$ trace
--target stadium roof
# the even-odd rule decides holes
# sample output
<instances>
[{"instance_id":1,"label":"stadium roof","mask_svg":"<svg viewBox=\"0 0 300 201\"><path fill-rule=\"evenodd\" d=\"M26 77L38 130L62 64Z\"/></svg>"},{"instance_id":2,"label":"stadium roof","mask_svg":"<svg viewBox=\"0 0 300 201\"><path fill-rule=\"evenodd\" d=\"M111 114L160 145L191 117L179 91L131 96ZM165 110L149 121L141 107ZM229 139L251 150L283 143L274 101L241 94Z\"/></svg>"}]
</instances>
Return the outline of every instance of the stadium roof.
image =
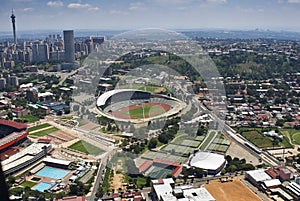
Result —
<instances>
[{"instance_id":1,"label":"stadium roof","mask_svg":"<svg viewBox=\"0 0 300 201\"><path fill-rule=\"evenodd\" d=\"M111 90L99 96L97 100L97 106L101 106L105 105L106 101L112 96L119 93L126 92L133 92L131 93L138 92L150 93L145 91L133 89L114 89L116 90Z\"/></svg>"},{"instance_id":2,"label":"stadium roof","mask_svg":"<svg viewBox=\"0 0 300 201\"><path fill-rule=\"evenodd\" d=\"M26 129L27 127L27 125L25 124L12 121L1 119L0 120L0 125L3 125L12 127L18 129Z\"/></svg>"},{"instance_id":3,"label":"stadium roof","mask_svg":"<svg viewBox=\"0 0 300 201\"><path fill-rule=\"evenodd\" d=\"M218 154L214 153L198 151L195 155L191 160L190 163L191 166L200 168L206 170L216 170L222 166L225 162L225 159L223 155Z\"/></svg>"}]
</instances>

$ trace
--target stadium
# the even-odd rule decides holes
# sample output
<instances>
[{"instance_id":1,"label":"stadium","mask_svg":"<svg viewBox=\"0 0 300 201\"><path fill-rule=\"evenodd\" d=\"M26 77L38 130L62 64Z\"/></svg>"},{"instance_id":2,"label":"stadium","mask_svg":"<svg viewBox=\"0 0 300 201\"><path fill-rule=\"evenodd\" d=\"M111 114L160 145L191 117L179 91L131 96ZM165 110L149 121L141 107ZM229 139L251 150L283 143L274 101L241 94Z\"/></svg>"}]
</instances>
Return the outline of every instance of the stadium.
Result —
<instances>
[{"instance_id":1,"label":"stadium","mask_svg":"<svg viewBox=\"0 0 300 201\"><path fill-rule=\"evenodd\" d=\"M200 168L206 171L208 175L215 175L219 173L224 167L226 163L226 161L223 155L218 154L209 152L198 151L198 152L193 155L189 161L189 165L192 167L195 167Z\"/></svg>"},{"instance_id":2,"label":"stadium","mask_svg":"<svg viewBox=\"0 0 300 201\"><path fill-rule=\"evenodd\" d=\"M107 92L99 96L97 100L97 107L100 114L101 115L114 120L134 123L138 123L147 122L155 119L164 118L175 116L181 112L185 106L185 103L175 98L160 94L156 94L140 90L130 89L115 89Z\"/></svg>"},{"instance_id":3,"label":"stadium","mask_svg":"<svg viewBox=\"0 0 300 201\"><path fill-rule=\"evenodd\" d=\"M4 151L11 146L19 143L23 140L28 136L27 125L20 123L17 122L0 119L0 153Z\"/></svg>"}]
</instances>

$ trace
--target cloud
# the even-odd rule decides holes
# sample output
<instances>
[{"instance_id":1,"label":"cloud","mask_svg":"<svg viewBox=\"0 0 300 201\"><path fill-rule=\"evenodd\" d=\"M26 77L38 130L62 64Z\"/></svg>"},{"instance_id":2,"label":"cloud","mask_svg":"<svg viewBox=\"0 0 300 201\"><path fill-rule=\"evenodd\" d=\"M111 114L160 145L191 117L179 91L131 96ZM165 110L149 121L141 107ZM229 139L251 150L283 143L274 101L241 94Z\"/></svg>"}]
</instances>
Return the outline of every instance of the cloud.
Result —
<instances>
[{"instance_id":1,"label":"cloud","mask_svg":"<svg viewBox=\"0 0 300 201\"><path fill-rule=\"evenodd\" d=\"M128 15L129 13L125 11L119 10L112 10L111 9L110 14L117 15Z\"/></svg>"},{"instance_id":2,"label":"cloud","mask_svg":"<svg viewBox=\"0 0 300 201\"><path fill-rule=\"evenodd\" d=\"M300 0L289 0L286 2L291 3L300 3Z\"/></svg>"},{"instance_id":3,"label":"cloud","mask_svg":"<svg viewBox=\"0 0 300 201\"><path fill-rule=\"evenodd\" d=\"M33 10L33 8L24 8L23 11L25 12L29 12Z\"/></svg>"},{"instance_id":4,"label":"cloud","mask_svg":"<svg viewBox=\"0 0 300 201\"><path fill-rule=\"evenodd\" d=\"M49 1L48 3L47 1L47 6L54 7L59 7L63 6L63 2L61 1Z\"/></svg>"},{"instance_id":5,"label":"cloud","mask_svg":"<svg viewBox=\"0 0 300 201\"><path fill-rule=\"evenodd\" d=\"M132 10L137 10L142 8L144 4L140 2L134 2L136 3L131 3L129 4L129 8L127 9Z\"/></svg>"},{"instance_id":6,"label":"cloud","mask_svg":"<svg viewBox=\"0 0 300 201\"><path fill-rule=\"evenodd\" d=\"M73 3L71 3L66 7L71 8L79 9L84 8L91 8L91 5L89 4Z\"/></svg>"},{"instance_id":7,"label":"cloud","mask_svg":"<svg viewBox=\"0 0 300 201\"><path fill-rule=\"evenodd\" d=\"M222 4L226 4L227 2L227 0L206 0L207 3Z\"/></svg>"},{"instance_id":8,"label":"cloud","mask_svg":"<svg viewBox=\"0 0 300 201\"><path fill-rule=\"evenodd\" d=\"M90 11L98 11L99 9L99 7L91 7L87 9Z\"/></svg>"}]
</instances>

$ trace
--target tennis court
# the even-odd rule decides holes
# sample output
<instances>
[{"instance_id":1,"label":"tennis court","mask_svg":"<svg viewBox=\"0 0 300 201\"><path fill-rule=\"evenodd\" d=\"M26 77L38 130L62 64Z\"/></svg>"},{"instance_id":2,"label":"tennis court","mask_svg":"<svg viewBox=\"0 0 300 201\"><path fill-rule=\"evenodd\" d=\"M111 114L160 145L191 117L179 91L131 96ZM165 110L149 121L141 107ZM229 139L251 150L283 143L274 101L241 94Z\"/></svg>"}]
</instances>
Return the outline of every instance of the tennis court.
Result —
<instances>
[{"instance_id":1,"label":"tennis court","mask_svg":"<svg viewBox=\"0 0 300 201\"><path fill-rule=\"evenodd\" d=\"M186 157L174 155L169 154L171 153L166 153L150 151L142 155L142 158L153 160L154 159L169 160L167 161L179 162L183 163L187 161L189 159Z\"/></svg>"},{"instance_id":2,"label":"tennis court","mask_svg":"<svg viewBox=\"0 0 300 201\"><path fill-rule=\"evenodd\" d=\"M154 166L152 171L147 175L153 179L164 178L165 178L169 175L171 175L173 170L174 170L174 168L168 167L162 167Z\"/></svg>"},{"instance_id":3,"label":"tennis court","mask_svg":"<svg viewBox=\"0 0 300 201\"><path fill-rule=\"evenodd\" d=\"M195 148L199 146L200 142L199 141L191 140L185 140L180 144L184 146L195 147Z\"/></svg>"},{"instance_id":4,"label":"tennis court","mask_svg":"<svg viewBox=\"0 0 300 201\"><path fill-rule=\"evenodd\" d=\"M184 146L172 144L170 144L168 145L167 146L163 148L163 151L169 152L173 153L171 152L176 152L178 154L182 155L186 154L193 153L194 150L195 149L188 146Z\"/></svg>"}]
</instances>

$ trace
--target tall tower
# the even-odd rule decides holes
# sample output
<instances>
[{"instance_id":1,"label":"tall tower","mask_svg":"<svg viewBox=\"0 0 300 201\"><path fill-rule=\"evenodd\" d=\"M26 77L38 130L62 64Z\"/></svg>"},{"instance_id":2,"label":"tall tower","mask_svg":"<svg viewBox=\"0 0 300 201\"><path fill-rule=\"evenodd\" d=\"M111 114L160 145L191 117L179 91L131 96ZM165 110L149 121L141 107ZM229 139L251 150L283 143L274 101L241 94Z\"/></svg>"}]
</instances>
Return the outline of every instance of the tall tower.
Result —
<instances>
[{"instance_id":1,"label":"tall tower","mask_svg":"<svg viewBox=\"0 0 300 201\"><path fill-rule=\"evenodd\" d=\"M13 11L12 9L12 13L11 17L13 29L14 42L15 46L17 44L16 31L15 22L15 18L16 18L13 12Z\"/></svg>"},{"instance_id":2,"label":"tall tower","mask_svg":"<svg viewBox=\"0 0 300 201\"><path fill-rule=\"evenodd\" d=\"M64 30L63 33L64 37L64 41L65 57L65 61L71 63L73 63L75 60L75 55L74 38L74 34L73 30Z\"/></svg>"}]
</instances>

